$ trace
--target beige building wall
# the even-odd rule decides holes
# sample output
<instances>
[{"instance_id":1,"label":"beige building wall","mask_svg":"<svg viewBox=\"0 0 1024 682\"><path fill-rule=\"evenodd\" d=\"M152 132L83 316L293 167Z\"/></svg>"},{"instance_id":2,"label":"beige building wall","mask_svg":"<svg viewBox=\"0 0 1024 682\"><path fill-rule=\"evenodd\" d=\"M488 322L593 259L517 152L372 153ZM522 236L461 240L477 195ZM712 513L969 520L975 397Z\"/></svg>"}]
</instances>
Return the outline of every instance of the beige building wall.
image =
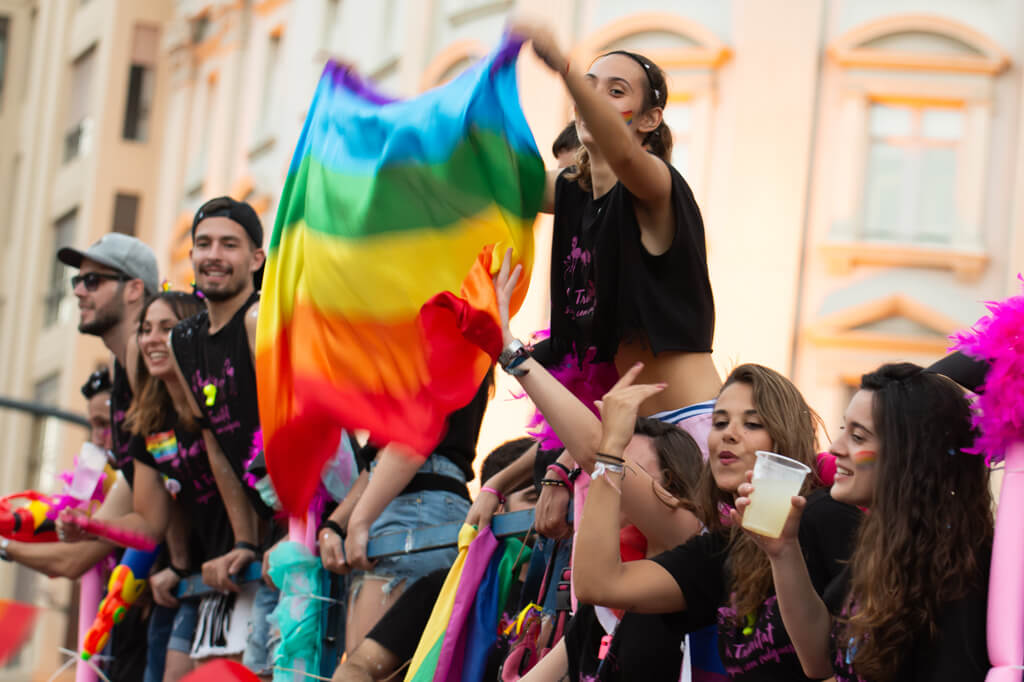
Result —
<instances>
[{"instance_id":1,"label":"beige building wall","mask_svg":"<svg viewBox=\"0 0 1024 682\"><path fill-rule=\"evenodd\" d=\"M53 325L44 316L58 219L77 207L73 244L86 246L112 227L115 193L139 194L137 233L157 250L162 272L179 287L191 282L188 229L194 209L205 199L227 193L255 204L269 234L287 167L323 62L328 55L346 61L393 93L407 97L448 79L498 42L508 15L522 10L547 17L577 64L609 48L624 47L647 53L669 71L671 97L667 114L677 140L674 162L691 184L704 215L717 308L715 360L723 374L740 362L761 362L791 375L833 429L860 373L892 359L929 363L944 353L947 334L974 321L983 311L982 301L1019 292L1016 273L1024 267L1024 82L1024 7L1016 0L633 0L387 0L359 3L343 0L0 0L0 17L10 18L0 111L0 239L6 246L0 257L0 394L23 399L52 396L61 407L82 411L77 389L92 366L108 359L100 342L76 334L74 301L67 296ZM0 410L0 475L5 491L48 484L77 448L85 432ZM41 581L0 564L0 597L34 587L37 603L56 606L14 669L0 671L0 681L52 670L67 583ZM573 113L563 87L527 50L519 63L522 101L540 148L551 167L550 142ZM134 30L139 23L158 27L150 132L145 143L124 141L122 129ZM89 142L76 160L64 162L74 60L94 45L93 76L87 98ZM547 325L550 219L542 216L536 223L537 257L530 295L513 328L521 337ZM516 385L503 375L485 423L480 452L522 432L530 405L511 398Z\"/></svg>"},{"instance_id":2,"label":"beige building wall","mask_svg":"<svg viewBox=\"0 0 1024 682\"><path fill-rule=\"evenodd\" d=\"M4 90L0 110L0 185L5 193L0 218L0 236L5 244L0 271L0 395L23 400L36 400L82 414L85 409L79 388L96 365L109 363L109 354L98 339L77 334L77 307L66 279L73 273L53 267L59 240L82 249L116 226L152 243L155 234L157 169L162 147L163 91L168 87L158 42L174 5L170 0L81 0L13 1L0 2L0 17L7 17L10 39L4 64ZM0 447L6 455L0 462L4 494L30 488L51 491L56 488L55 475L68 466L87 434L83 428L0 409ZM0 680L44 679L64 660L56 648L66 645L66 609L72 594L67 580L50 580L4 563L0 567L0 596L32 601L41 608L33 641L16 659L0 670ZM149 80L139 101L148 103L148 117L130 117L140 125L125 129L132 64L148 68ZM134 214L122 201L120 212L114 207L118 195L137 198Z\"/></svg>"}]
</instances>

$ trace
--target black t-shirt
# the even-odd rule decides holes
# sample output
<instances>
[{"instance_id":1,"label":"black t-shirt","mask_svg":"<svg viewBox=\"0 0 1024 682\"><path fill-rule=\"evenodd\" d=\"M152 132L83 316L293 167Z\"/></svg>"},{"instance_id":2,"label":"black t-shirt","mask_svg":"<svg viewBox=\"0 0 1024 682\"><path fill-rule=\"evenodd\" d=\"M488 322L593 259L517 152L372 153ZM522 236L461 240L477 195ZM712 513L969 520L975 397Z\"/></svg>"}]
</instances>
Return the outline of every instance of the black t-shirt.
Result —
<instances>
[{"instance_id":1,"label":"black t-shirt","mask_svg":"<svg viewBox=\"0 0 1024 682\"><path fill-rule=\"evenodd\" d=\"M172 417L165 422L165 427L143 438L136 439L132 454L139 462L156 470L162 475L167 490L181 506L192 534L198 541L199 554L190 557L190 568L198 569L205 560L219 557L233 548L234 538L228 515L212 472L203 438L199 432L190 432L182 427L175 427L176 420Z\"/></svg>"},{"instance_id":2,"label":"black t-shirt","mask_svg":"<svg viewBox=\"0 0 1024 682\"><path fill-rule=\"evenodd\" d=\"M707 265L704 228L699 209L687 183L673 167L667 164L672 178L672 202L676 231L668 250L655 257L643 246L631 192L620 182L598 199L562 174L556 180L551 270L551 337L556 357L595 346L598 361L612 360L622 339L645 339L654 354L666 351L710 352L714 329L714 305Z\"/></svg>"},{"instance_id":3,"label":"black t-shirt","mask_svg":"<svg viewBox=\"0 0 1024 682\"><path fill-rule=\"evenodd\" d=\"M986 642L988 569L991 557L986 556L981 563L983 574L980 584L984 587L976 589L963 598L943 604L937 619L938 634L933 638L922 632L906 652L895 679L901 682L983 682L990 667ZM834 618L831 637L835 682L866 682L853 669L853 656L842 636L842 625ZM842 614L846 606L850 580L850 572L848 567L827 586L823 598L830 612L836 615Z\"/></svg>"},{"instance_id":4,"label":"black t-shirt","mask_svg":"<svg viewBox=\"0 0 1024 682\"><path fill-rule=\"evenodd\" d=\"M211 335L208 312L204 311L177 324L171 334L171 346L187 385L204 416L208 420L213 434L234 470L256 511L264 518L270 518L274 513L262 500L257 491L244 483L245 462L249 459L255 433L260 428L256 380L244 317L251 306L259 300L259 293L255 291L223 328Z\"/></svg>"},{"instance_id":5,"label":"black t-shirt","mask_svg":"<svg viewBox=\"0 0 1024 682\"><path fill-rule=\"evenodd\" d=\"M647 614L625 613L615 630L599 678L596 674L600 663L598 656L601 640L607 634L597 617L594 606L582 604L567 625L565 633L569 676L570 680L628 681L633 680L675 682L679 677L682 660L681 644L686 634L685 623L680 614Z\"/></svg>"},{"instance_id":6,"label":"black t-shirt","mask_svg":"<svg viewBox=\"0 0 1024 682\"><path fill-rule=\"evenodd\" d=\"M687 604L687 610L681 614L684 629L688 633L717 622L719 651L725 668L731 679L747 682L807 680L782 622L775 595L769 596L755 614L751 615L743 626L737 624L730 597L729 538L727 531L696 536L688 542L653 559L670 573L679 585ZM799 531L800 543L812 582L820 595L832 579L839 574L850 553L860 515L856 508L832 500L826 489L820 488L809 495Z\"/></svg>"},{"instance_id":7,"label":"black t-shirt","mask_svg":"<svg viewBox=\"0 0 1024 682\"><path fill-rule=\"evenodd\" d=\"M110 401L112 449L114 460L114 466L121 471L130 485L133 481L133 461L131 453L133 434L125 428L126 414L132 402L133 394L126 372L122 365L115 358Z\"/></svg>"},{"instance_id":8,"label":"black t-shirt","mask_svg":"<svg viewBox=\"0 0 1024 682\"><path fill-rule=\"evenodd\" d=\"M464 474L467 482L475 477L473 466L480 429L489 398L489 391L493 383L493 372L488 373L473 399L465 406L453 412L448 416L445 435L442 440L436 447L433 454L441 455L458 465ZM368 469L370 464L375 458L379 448L369 444L357 452L357 462L360 469Z\"/></svg>"}]
</instances>

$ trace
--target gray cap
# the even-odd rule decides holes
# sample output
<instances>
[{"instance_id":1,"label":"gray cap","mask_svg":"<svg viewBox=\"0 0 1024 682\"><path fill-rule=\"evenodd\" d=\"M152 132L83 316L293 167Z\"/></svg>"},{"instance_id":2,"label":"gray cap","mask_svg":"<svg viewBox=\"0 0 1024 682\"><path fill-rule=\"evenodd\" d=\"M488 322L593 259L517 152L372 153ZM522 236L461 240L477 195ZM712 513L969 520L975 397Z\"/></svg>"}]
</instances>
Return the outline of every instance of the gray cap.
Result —
<instances>
[{"instance_id":1,"label":"gray cap","mask_svg":"<svg viewBox=\"0 0 1024 682\"><path fill-rule=\"evenodd\" d=\"M152 295L159 291L159 280L157 263L153 250L137 238L119 233L108 233L84 251L66 247L60 249L57 253L57 257L62 263L79 269L83 259L88 259L114 269L131 277L141 279L148 294Z\"/></svg>"}]
</instances>

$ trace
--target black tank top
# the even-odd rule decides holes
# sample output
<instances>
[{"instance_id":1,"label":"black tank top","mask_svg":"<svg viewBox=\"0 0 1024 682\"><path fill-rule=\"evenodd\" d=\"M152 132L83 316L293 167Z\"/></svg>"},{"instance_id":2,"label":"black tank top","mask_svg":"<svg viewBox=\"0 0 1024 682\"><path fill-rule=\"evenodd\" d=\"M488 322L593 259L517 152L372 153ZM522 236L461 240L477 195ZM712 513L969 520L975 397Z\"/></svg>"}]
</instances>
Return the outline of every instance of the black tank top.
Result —
<instances>
[{"instance_id":1,"label":"black tank top","mask_svg":"<svg viewBox=\"0 0 1024 682\"><path fill-rule=\"evenodd\" d=\"M672 178L671 198L676 228L669 250L655 257L642 244L631 192L620 182L598 199L562 174L556 181L551 271L551 337L558 358L574 350L580 357L589 346L597 347L596 360L612 361L621 340L645 340L654 354L666 351L710 352L714 327L714 304L707 266L704 228L699 209L687 183L673 167L667 164Z\"/></svg>"},{"instance_id":2,"label":"black tank top","mask_svg":"<svg viewBox=\"0 0 1024 682\"><path fill-rule=\"evenodd\" d=\"M178 323L172 332L171 347L187 384L214 435L260 516L268 519L274 512L262 502L259 493L243 482L245 463L249 458L255 432L260 428L258 409L256 380L245 322L245 316L249 308L259 300L259 292L254 293L223 328L211 335L208 312L204 311Z\"/></svg>"},{"instance_id":3,"label":"black tank top","mask_svg":"<svg viewBox=\"0 0 1024 682\"><path fill-rule=\"evenodd\" d=\"M115 358L110 401L112 450L114 461L114 466L121 471L130 485L133 481L133 469L132 446L135 438L131 432L125 429L126 414L132 402L133 395L126 371Z\"/></svg>"},{"instance_id":4,"label":"black tank top","mask_svg":"<svg viewBox=\"0 0 1024 682\"><path fill-rule=\"evenodd\" d=\"M190 568L198 569L202 562L223 555L233 548L234 538L229 518L210 466L205 444L200 432L191 432L176 425L177 420L173 416L164 421L164 427L145 437L135 439L132 451L133 457L142 463L155 469L162 475L167 492L180 504L189 523L189 529L198 541L200 556L190 556Z\"/></svg>"}]
</instances>

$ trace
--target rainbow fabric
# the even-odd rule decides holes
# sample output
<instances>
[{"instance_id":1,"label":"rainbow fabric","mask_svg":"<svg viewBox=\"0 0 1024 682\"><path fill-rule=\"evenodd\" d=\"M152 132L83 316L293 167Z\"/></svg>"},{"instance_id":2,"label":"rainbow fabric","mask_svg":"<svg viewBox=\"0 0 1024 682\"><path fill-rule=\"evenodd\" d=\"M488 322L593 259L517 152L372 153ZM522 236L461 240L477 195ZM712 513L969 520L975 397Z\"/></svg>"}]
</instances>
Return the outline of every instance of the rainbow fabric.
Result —
<instances>
[{"instance_id":1,"label":"rainbow fabric","mask_svg":"<svg viewBox=\"0 0 1024 682\"><path fill-rule=\"evenodd\" d=\"M0 603L0 666L4 665L9 658L20 649L25 642L29 639L37 611L35 606L10 600L2 599Z\"/></svg>"},{"instance_id":2,"label":"rainbow fabric","mask_svg":"<svg viewBox=\"0 0 1024 682\"><path fill-rule=\"evenodd\" d=\"M519 569L530 560L530 550L517 538L507 538L499 542L488 527L478 532L474 526L463 525L458 538L459 554L446 578L405 676L405 682L475 682L482 679L490 649L496 640L500 616L505 609L511 585Z\"/></svg>"},{"instance_id":3,"label":"rainbow fabric","mask_svg":"<svg viewBox=\"0 0 1024 682\"><path fill-rule=\"evenodd\" d=\"M492 54L449 83L404 102L382 97L342 66L332 62L325 67L289 169L269 247L256 344L258 390L268 469L284 508L301 513L313 493L320 470L337 445L340 429L366 429L375 443L399 442L424 456L441 438L447 415L470 401L502 345L491 279L501 260L490 257L511 247L526 272L513 300L513 311L521 303L532 262L532 224L543 199L544 167L518 102L514 61L521 44L507 41Z\"/></svg>"},{"instance_id":4,"label":"rainbow fabric","mask_svg":"<svg viewBox=\"0 0 1024 682\"><path fill-rule=\"evenodd\" d=\"M177 455L178 447L174 430L169 431L152 434L146 437L146 449L152 455L155 460L159 462Z\"/></svg>"}]
</instances>

